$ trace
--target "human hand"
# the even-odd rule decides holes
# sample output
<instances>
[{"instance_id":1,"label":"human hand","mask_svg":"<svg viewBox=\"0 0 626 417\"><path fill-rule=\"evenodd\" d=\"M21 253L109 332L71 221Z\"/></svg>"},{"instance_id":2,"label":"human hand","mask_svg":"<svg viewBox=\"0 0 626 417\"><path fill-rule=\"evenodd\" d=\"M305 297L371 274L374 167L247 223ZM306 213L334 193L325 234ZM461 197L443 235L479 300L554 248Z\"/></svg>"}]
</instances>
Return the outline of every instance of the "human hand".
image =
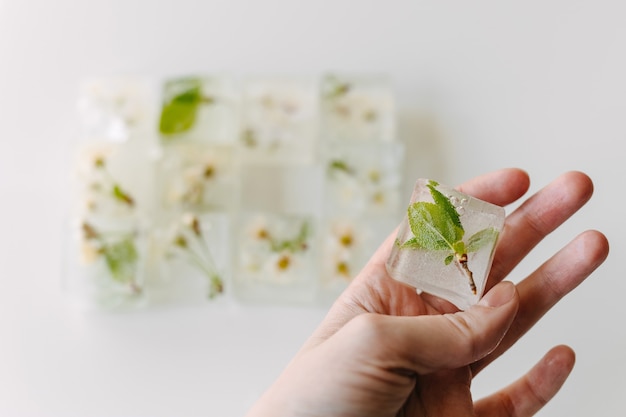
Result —
<instances>
[{"instance_id":1,"label":"human hand","mask_svg":"<svg viewBox=\"0 0 626 417\"><path fill-rule=\"evenodd\" d=\"M574 352L566 346L553 347L535 367L511 385L484 399L474 402L470 391L471 379L510 347L558 301L587 277L603 262L608 253L608 241L597 231L584 232L515 286L503 280L520 261L548 234L554 230L588 201L593 191L591 180L582 173L570 171L527 200L508 216L498 244L485 295L479 304L459 313L449 302L424 293L417 295L414 289L389 277L384 266L396 233L388 238L333 306L320 326L276 382L253 408L248 416L452 416L531 416L556 394L574 365ZM518 169L506 169L479 177L459 187L462 192L502 206L512 203L525 194L529 186L528 174Z\"/></svg>"}]
</instances>

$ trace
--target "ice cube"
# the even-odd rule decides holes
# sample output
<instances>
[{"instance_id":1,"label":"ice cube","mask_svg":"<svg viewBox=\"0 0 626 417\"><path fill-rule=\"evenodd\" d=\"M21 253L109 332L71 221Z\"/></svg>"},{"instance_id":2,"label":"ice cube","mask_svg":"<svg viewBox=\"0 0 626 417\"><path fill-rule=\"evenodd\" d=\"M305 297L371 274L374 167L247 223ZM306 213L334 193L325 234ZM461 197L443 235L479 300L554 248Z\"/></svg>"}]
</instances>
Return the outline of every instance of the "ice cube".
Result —
<instances>
[{"instance_id":1,"label":"ice cube","mask_svg":"<svg viewBox=\"0 0 626 417\"><path fill-rule=\"evenodd\" d=\"M336 74L327 74L321 81L321 137L326 141L379 141L386 142L395 140L395 126L394 101L391 83L387 77L380 75Z\"/></svg>"},{"instance_id":2,"label":"ice cube","mask_svg":"<svg viewBox=\"0 0 626 417\"><path fill-rule=\"evenodd\" d=\"M239 92L232 77L225 75L214 74L210 75L199 75L166 79L162 88L162 104L158 121L161 144L165 146L178 143L227 144L233 144L238 131L240 105L239 98Z\"/></svg>"},{"instance_id":3,"label":"ice cube","mask_svg":"<svg viewBox=\"0 0 626 417\"><path fill-rule=\"evenodd\" d=\"M318 133L318 109L319 105L318 88L318 80L313 77L284 76L246 77L242 86L242 110L240 144L242 162L265 163L272 164L276 163L309 164L314 162Z\"/></svg>"},{"instance_id":4,"label":"ice cube","mask_svg":"<svg viewBox=\"0 0 626 417\"><path fill-rule=\"evenodd\" d=\"M486 282L493 259L496 243L504 224L505 213L503 208L477 199L431 180L421 179L417 181L405 218L399 228L397 237L387 262L387 270L393 278L406 283L421 291L429 293L450 301L463 311L479 301L485 289Z\"/></svg>"}]
</instances>

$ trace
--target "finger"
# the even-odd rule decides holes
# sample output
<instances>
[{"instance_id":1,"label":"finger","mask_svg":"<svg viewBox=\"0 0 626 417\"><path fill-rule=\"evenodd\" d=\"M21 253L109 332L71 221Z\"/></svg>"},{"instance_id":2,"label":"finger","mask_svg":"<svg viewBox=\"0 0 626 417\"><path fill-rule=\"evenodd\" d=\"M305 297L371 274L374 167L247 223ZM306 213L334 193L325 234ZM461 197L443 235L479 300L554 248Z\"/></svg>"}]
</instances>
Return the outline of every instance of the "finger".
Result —
<instances>
[{"instance_id":1,"label":"finger","mask_svg":"<svg viewBox=\"0 0 626 417\"><path fill-rule=\"evenodd\" d=\"M492 395L476 402L475 406L476 416L503 417L527 417L532 416L540 410L559 390L569 375L574 365L576 355L568 346L557 346L548 352L528 373L507 387Z\"/></svg>"},{"instance_id":2,"label":"finger","mask_svg":"<svg viewBox=\"0 0 626 417\"><path fill-rule=\"evenodd\" d=\"M409 409L406 415L412 416L415 415L434 416L475 417L474 406L471 393L471 381L472 377L468 367L455 368L456 369L437 372L420 377L416 385L417 397L421 400L417 403L421 408L411 413Z\"/></svg>"},{"instance_id":3,"label":"finger","mask_svg":"<svg viewBox=\"0 0 626 417\"><path fill-rule=\"evenodd\" d=\"M530 182L528 174L523 170L516 168L506 168L476 177L457 187L459 191L472 196L481 200L487 201L493 204L501 206L505 206L514 202L526 193L529 187Z\"/></svg>"},{"instance_id":4,"label":"finger","mask_svg":"<svg viewBox=\"0 0 626 417\"><path fill-rule=\"evenodd\" d=\"M530 329L551 307L588 277L595 269L601 265L608 255L609 249L608 241L602 233L595 231L586 231L577 237L525 279L517 285L520 298L520 306L514 321L511 327L502 341L490 355L472 365L473 372L476 374L503 353Z\"/></svg>"},{"instance_id":5,"label":"finger","mask_svg":"<svg viewBox=\"0 0 626 417\"><path fill-rule=\"evenodd\" d=\"M350 344L357 358L362 351L364 358L373 358L378 369L401 369L423 374L465 366L482 358L494 349L508 329L518 308L518 297L514 285L509 282L504 282L494 288L476 305L466 311L453 314L397 317L377 314L361 314L350 321L336 335L342 334L341 342Z\"/></svg>"},{"instance_id":6,"label":"finger","mask_svg":"<svg viewBox=\"0 0 626 417\"><path fill-rule=\"evenodd\" d=\"M515 266L547 235L554 230L585 204L590 198L593 192L593 184L589 177L583 173L573 171L562 175L524 202L521 206L508 216L499 240L487 287L494 285L508 275Z\"/></svg>"}]
</instances>

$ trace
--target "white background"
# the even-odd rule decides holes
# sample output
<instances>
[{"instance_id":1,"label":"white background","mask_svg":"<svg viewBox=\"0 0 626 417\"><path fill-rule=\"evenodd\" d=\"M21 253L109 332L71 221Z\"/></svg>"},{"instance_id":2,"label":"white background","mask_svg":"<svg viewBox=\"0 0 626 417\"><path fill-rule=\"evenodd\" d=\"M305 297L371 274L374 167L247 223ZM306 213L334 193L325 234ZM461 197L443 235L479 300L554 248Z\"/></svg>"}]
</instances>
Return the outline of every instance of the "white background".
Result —
<instances>
[{"instance_id":1,"label":"white background","mask_svg":"<svg viewBox=\"0 0 626 417\"><path fill-rule=\"evenodd\" d=\"M304 2L280 1L0 0L0 416L240 416L272 381L325 314L325 308L250 307L235 303L128 314L81 314L67 307L60 292L62 218L68 193L69 145L75 138L75 104L78 82L85 76L127 73L156 75L207 72L314 74L327 70L389 73L393 78L400 108L400 131L410 148L406 173L409 184L420 175L452 184L500 167L517 166L529 170L534 192L564 170L585 170L595 180L596 192L591 202L569 222L550 237L510 277L518 280L584 229L595 228L607 233L612 245L612 256L592 277L561 303L490 371L479 375L474 388L479 397L516 378L554 345L566 342L578 352L576 369L558 396L539 414L547 416L626 416L624 295L626 291L623 256L626 251L624 140L626 136L626 3L619 1L360 1L320 0Z\"/></svg>"}]
</instances>

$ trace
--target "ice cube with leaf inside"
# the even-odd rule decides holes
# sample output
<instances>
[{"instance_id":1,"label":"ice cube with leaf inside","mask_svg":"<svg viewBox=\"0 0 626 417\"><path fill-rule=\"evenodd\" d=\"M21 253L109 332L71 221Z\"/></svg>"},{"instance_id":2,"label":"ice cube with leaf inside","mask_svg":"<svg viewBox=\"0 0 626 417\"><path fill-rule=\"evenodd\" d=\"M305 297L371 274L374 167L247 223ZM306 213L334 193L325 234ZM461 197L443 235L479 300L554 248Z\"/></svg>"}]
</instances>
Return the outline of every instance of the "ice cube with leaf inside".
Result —
<instances>
[{"instance_id":1,"label":"ice cube with leaf inside","mask_svg":"<svg viewBox=\"0 0 626 417\"><path fill-rule=\"evenodd\" d=\"M419 179L417 183L404 220L400 226L396 240L387 263L387 269L393 278L407 283L422 291L441 297L451 302L461 309L465 309L478 301L484 291L488 275L493 259L496 242L504 224L504 208L477 199L431 180Z\"/></svg>"}]
</instances>

